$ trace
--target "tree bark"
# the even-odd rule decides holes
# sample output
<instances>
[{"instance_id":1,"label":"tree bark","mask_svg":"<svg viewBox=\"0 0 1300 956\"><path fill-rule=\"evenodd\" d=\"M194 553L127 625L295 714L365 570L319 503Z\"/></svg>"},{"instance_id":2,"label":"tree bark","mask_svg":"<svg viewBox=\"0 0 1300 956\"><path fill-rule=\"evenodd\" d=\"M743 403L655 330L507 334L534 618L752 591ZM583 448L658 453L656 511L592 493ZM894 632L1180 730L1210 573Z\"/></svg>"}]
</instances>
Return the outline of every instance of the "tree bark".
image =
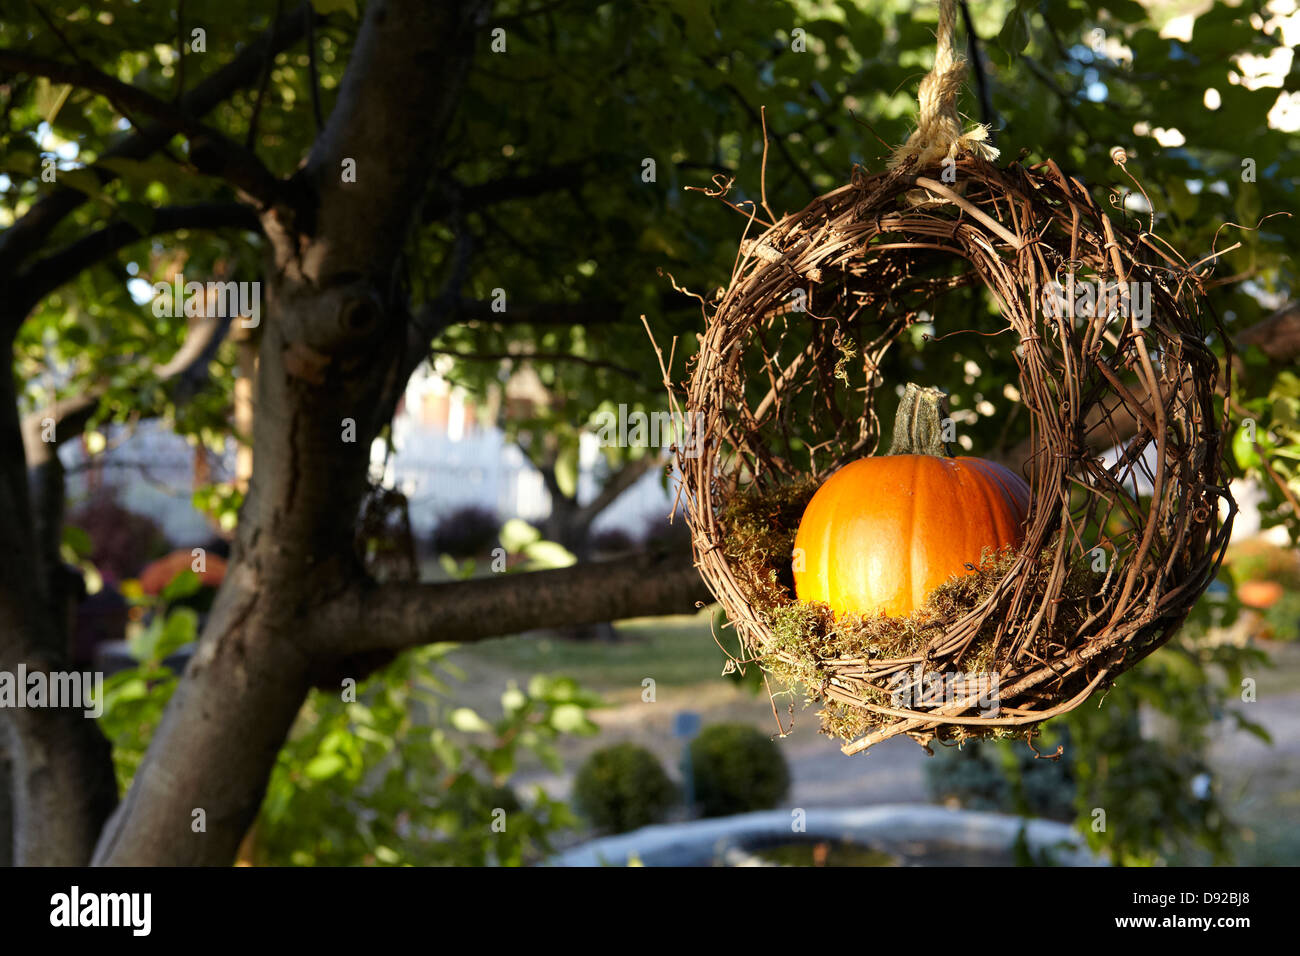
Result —
<instances>
[{"instance_id":1,"label":"tree bark","mask_svg":"<svg viewBox=\"0 0 1300 956\"><path fill-rule=\"evenodd\" d=\"M241 515L232 563L198 645L127 796L109 823L95 853L96 864L229 864L255 815L274 761L311 684L337 665L336 655L319 645L310 625L315 605L362 583L365 576L353 548L353 527L367 483L370 444L385 422L383 403L406 364L408 311L395 294L394 264L419 204L428 158L437 154L474 47L480 4L428 4L418 0L375 0L368 6L336 107L299 178L317 204L287 220L282 209L263 216L273 256L258 362L252 481ZM342 180L345 159L355 163L356 182Z\"/></svg>"},{"instance_id":2,"label":"tree bark","mask_svg":"<svg viewBox=\"0 0 1300 956\"><path fill-rule=\"evenodd\" d=\"M94 720L86 717L82 709L44 707L0 709L0 732L5 733L9 766L14 862L20 865L84 865L117 796L110 751ZM0 555L0 672L56 672L66 667L66 639L55 604L58 599L43 569L48 564L34 526L13 377L8 374L0 376L0 464L0 540L6 543Z\"/></svg>"},{"instance_id":3,"label":"tree bark","mask_svg":"<svg viewBox=\"0 0 1300 956\"><path fill-rule=\"evenodd\" d=\"M322 643L341 652L363 653L384 650L402 650L437 641L469 642L539 628L586 624L640 616L692 613L713 600L688 553L646 553L619 560L583 563L559 569L518 574L497 574L461 582L433 583L394 582L352 590L318 607L317 625Z\"/></svg>"}]
</instances>

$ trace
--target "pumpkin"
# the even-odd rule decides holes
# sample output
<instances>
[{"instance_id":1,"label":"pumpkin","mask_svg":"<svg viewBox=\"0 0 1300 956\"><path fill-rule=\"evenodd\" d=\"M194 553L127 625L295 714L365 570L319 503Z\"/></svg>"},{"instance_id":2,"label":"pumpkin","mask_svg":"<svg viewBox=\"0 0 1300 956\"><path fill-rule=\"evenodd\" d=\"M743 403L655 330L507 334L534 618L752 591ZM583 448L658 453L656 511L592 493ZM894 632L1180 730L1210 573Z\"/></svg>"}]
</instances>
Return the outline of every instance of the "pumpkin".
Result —
<instances>
[{"instance_id":1,"label":"pumpkin","mask_svg":"<svg viewBox=\"0 0 1300 956\"><path fill-rule=\"evenodd\" d=\"M797 531L793 567L796 595L803 602L824 602L837 614L906 616L918 609L937 586L980 565L984 549L1020 546L1031 493L1025 481L1001 465L977 457L951 457L942 438L943 392L908 384L900 404L889 454L853 461L833 473L818 489L806 507Z\"/></svg>"},{"instance_id":2,"label":"pumpkin","mask_svg":"<svg viewBox=\"0 0 1300 956\"><path fill-rule=\"evenodd\" d=\"M1245 606L1262 610L1267 609L1278 602L1283 596L1284 590L1280 582L1269 580L1252 580L1243 582L1237 586L1237 598Z\"/></svg>"}]
</instances>

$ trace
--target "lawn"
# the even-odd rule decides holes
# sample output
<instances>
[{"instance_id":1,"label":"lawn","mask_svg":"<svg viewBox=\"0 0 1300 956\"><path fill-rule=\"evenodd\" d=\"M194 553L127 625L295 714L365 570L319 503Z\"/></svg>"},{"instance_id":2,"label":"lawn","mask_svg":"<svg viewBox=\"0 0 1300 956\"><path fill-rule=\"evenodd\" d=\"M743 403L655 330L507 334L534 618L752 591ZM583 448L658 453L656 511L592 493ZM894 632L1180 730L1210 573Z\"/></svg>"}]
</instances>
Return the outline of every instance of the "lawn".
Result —
<instances>
[{"instance_id":1,"label":"lawn","mask_svg":"<svg viewBox=\"0 0 1300 956\"><path fill-rule=\"evenodd\" d=\"M706 609L695 615L633 619L617 625L622 640L615 642L576 642L538 634L509 637L466 646L455 653L454 661L472 674L480 669L505 670L522 675L537 673L558 673L572 677L585 687L606 694L640 693L643 679L651 677L659 688L687 687L719 679L726 659L709 632L712 612ZM727 630L719 634L732 647L736 638Z\"/></svg>"}]
</instances>

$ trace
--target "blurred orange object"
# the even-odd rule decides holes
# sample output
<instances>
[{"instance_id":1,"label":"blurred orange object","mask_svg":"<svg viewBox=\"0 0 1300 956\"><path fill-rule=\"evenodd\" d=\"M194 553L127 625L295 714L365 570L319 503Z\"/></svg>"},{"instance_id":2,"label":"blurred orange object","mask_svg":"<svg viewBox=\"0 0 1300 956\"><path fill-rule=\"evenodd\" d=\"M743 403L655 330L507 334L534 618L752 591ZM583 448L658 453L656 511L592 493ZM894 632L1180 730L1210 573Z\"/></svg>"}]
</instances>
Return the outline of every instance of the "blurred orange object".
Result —
<instances>
[{"instance_id":1,"label":"blurred orange object","mask_svg":"<svg viewBox=\"0 0 1300 956\"><path fill-rule=\"evenodd\" d=\"M181 549L172 552L146 566L139 575L139 583L144 593L157 596L176 577L185 570L191 570L195 559L191 550ZM223 582L227 567L227 561L218 555L209 553L205 557L205 570L198 575L204 586L217 587Z\"/></svg>"},{"instance_id":2,"label":"blurred orange object","mask_svg":"<svg viewBox=\"0 0 1300 956\"><path fill-rule=\"evenodd\" d=\"M1258 609L1267 609L1280 600L1283 595L1283 587L1279 582L1267 580L1254 580L1241 583L1237 588L1237 596L1240 602L1246 606Z\"/></svg>"}]
</instances>

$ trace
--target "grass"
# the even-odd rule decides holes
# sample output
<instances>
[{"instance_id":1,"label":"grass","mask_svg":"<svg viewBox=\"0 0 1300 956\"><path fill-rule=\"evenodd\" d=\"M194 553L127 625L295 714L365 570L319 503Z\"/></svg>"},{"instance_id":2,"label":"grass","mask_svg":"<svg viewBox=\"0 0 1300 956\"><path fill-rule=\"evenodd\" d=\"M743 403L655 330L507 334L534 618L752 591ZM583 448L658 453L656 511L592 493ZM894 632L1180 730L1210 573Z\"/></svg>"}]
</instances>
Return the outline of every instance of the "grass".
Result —
<instances>
[{"instance_id":1,"label":"grass","mask_svg":"<svg viewBox=\"0 0 1300 956\"><path fill-rule=\"evenodd\" d=\"M518 636L486 641L458 650L453 657L460 665L475 664L524 673L561 673L573 677L584 686L599 692L640 690L642 679L653 678L659 687L686 687L719 679L726 658L710 636L710 610L694 615L635 619L618 624L619 642L579 642L543 636Z\"/></svg>"}]
</instances>

